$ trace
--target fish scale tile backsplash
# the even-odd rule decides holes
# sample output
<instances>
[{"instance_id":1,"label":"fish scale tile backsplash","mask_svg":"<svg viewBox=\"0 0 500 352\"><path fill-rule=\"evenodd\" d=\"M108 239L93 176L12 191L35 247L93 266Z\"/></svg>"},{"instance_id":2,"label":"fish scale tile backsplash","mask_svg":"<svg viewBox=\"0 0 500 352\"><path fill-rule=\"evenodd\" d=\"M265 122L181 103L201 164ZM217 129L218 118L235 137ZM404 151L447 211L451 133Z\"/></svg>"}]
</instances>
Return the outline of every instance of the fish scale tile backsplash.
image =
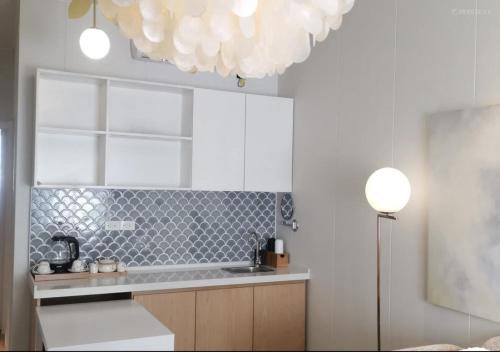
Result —
<instances>
[{"instance_id":1,"label":"fish scale tile backsplash","mask_svg":"<svg viewBox=\"0 0 500 352\"><path fill-rule=\"evenodd\" d=\"M131 266L166 265L244 261L251 260L253 242L247 232L254 230L263 238L275 237L275 217L276 193L173 191L110 190L100 189L33 189L31 207L30 248L30 261L32 265L42 259L50 259L55 256L51 243L51 237L59 234L77 237L80 244L80 257L91 262L100 257L113 257L122 261ZM105 231L106 221L135 221L135 231Z\"/></svg>"}]
</instances>

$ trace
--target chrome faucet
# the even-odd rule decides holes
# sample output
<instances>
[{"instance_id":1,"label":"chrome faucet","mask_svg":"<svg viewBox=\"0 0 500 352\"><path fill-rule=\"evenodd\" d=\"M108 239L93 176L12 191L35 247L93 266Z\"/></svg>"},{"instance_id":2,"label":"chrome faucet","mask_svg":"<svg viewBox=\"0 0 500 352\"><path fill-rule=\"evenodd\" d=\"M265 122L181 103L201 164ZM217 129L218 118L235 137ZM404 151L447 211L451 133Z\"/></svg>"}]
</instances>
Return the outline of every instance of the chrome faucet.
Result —
<instances>
[{"instance_id":1,"label":"chrome faucet","mask_svg":"<svg viewBox=\"0 0 500 352\"><path fill-rule=\"evenodd\" d=\"M255 241L254 256L253 261L253 265L254 267L258 267L262 264L261 261L260 255L261 249L261 244L258 235L255 231L251 231L253 232L250 232L250 235L254 237Z\"/></svg>"}]
</instances>

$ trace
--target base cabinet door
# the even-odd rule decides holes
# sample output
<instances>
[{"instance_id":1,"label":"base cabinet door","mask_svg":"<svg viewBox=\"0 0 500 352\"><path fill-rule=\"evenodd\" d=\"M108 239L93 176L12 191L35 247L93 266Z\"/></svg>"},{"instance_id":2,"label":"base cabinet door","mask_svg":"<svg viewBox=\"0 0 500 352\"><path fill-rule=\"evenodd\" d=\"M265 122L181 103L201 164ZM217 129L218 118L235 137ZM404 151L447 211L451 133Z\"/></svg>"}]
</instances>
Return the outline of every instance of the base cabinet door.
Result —
<instances>
[{"instance_id":1,"label":"base cabinet door","mask_svg":"<svg viewBox=\"0 0 500 352\"><path fill-rule=\"evenodd\" d=\"M142 295L136 295L133 300L142 305L154 316L175 334L175 351L192 351L195 347L195 292L177 292L173 293L158 294Z\"/></svg>"},{"instance_id":2,"label":"base cabinet door","mask_svg":"<svg viewBox=\"0 0 500 352\"><path fill-rule=\"evenodd\" d=\"M306 292L305 283L288 284L267 286L256 286L254 289L254 328L253 349L257 351L284 350L305 350L305 303Z\"/></svg>"},{"instance_id":3,"label":"base cabinet door","mask_svg":"<svg viewBox=\"0 0 500 352\"><path fill-rule=\"evenodd\" d=\"M253 324L253 287L245 287L243 288L236 288L198 291L196 294L196 350L200 351L213 350L252 350Z\"/></svg>"}]
</instances>

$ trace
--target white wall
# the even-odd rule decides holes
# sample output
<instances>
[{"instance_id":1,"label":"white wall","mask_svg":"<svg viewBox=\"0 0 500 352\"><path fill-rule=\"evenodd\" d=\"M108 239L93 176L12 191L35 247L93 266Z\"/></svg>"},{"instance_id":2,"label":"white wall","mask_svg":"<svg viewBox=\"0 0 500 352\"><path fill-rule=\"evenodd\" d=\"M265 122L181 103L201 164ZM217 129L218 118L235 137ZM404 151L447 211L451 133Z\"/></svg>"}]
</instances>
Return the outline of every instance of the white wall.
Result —
<instances>
[{"instance_id":1,"label":"white wall","mask_svg":"<svg viewBox=\"0 0 500 352\"><path fill-rule=\"evenodd\" d=\"M352 12L347 15L342 28L316 47L307 63L295 66L279 80L279 95L295 97L295 136L294 189L300 230L297 234L281 228L294 264L311 267L312 273L309 293L308 340L310 349L376 349L376 216L365 200L364 185L371 172L380 167L393 165L408 174L413 187L413 197L397 223L383 225L383 348L390 349L441 342L453 343L465 346L482 344L486 338L500 334L500 325L432 305L425 301L427 240L426 219L426 120L428 115L440 111L500 103L500 0L358 0Z\"/></svg>"},{"instance_id":2,"label":"white wall","mask_svg":"<svg viewBox=\"0 0 500 352\"><path fill-rule=\"evenodd\" d=\"M34 76L36 68L40 67L139 79L183 84L227 90L235 90L270 95L275 95L277 91L277 77L260 80L250 80L244 90L237 88L235 78L223 79L214 74L186 74L169 65L136 61L130 58L129 43L119 32L116 27L99 16L98 25L106 31L111 38L112 48L109 57L99 62L94 62L84 57L81 53L78 44L79 35L91 22L90 14L85 18L77 20L67 20L67 0L22 0L20 4L20 20L18 98L17 108L16 175L15 229L15 258L14 287L12 347L19 349L27 347L28 339L29 295L26 277L28 270L28 252L30 185L32 181L32 144L34 109Z\"/></svg>"},{"instance_id":3,"label":"white wall","mask_svg":"<svg viewBox=\"0 0 500 352\"><path fill-rule=\"evenodd\" d=\"M14 0L1 0L0 3L0 121L6 121L13 120L13 102L14 80L14 55L16 44L16 12L15 10L16 4Z\"/></svg>"},{"instance_id":4,"label":"white wall","mask_svg":"<svg viewBox=\"0 0 500 352\"><path fill-rule=\"evenodd\" d=\"M4 212L11 208L12 203L7 203L3 193L9 185L3 182L7 176L7 170L1 169L0 206L0 281L1 285L0 290L0 329L5 333L8 310L4 308L9 306L10 294L11 279L12 251L11 233L7 223L10 219ZM14 118L14 73L15 69L14 60L14 55L15 49L11 45L10 41L0 37L0 128L5 128L6 123L11 128L11 122ZM5 12L0 16L0 22L8 15L15 17L14 6L11 11ZM0 162L4 162L3 158L8 156L2 149L1 154ZM14 25L13 28L9 28L11 34L14 38L16 34ZM10 145L1 142L2 148L10 148ZM6 133L13 133L4 131L2 138L6 138Z\"/></svg>"},{"instance_id":5,"label":"white wall","mask_svg":"<svg viewBox=\"0 0 500 352\"><path fill-rule=\"evenodd\" d=\"M12 125L10 122L14 119L14 92L15 70L15 51L17 39L17 4L16 0L0 0L0 127L8 130L2 131L2 162L3 166L7 166L10 160ZM12 203L10 200L10 187L11 176L8 172L11 168L6 167L2 172L2 182L0 194L0 301L0 327L3 333L6 331L9 312L10 300L10 294L12 266L12 245L11 216Z\"/></svg>"},{"instance_id":6,"label":"white wall","mask_svg":"<svg viewBox=\"0 0 500 352\"><path fill-rule=\"evenodd\" d=\"M14 48L10 47L2 47L0 43L0 121L8 121L13 120L13 104L14 82Z\"/></svg>"}]
</instances>

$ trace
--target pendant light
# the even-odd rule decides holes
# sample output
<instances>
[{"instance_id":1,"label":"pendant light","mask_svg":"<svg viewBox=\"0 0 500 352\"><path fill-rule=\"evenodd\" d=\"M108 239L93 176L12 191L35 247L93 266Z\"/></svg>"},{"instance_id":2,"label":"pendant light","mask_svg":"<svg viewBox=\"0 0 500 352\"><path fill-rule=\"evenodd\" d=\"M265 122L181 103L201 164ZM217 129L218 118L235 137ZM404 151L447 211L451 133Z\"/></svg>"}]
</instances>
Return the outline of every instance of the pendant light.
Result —
<instances>
[{"instance_id":1,"label":"pendant light","mask_svg":"<svg viewBox=\"0 0 500 352\"><path fill-rule=\"evenodd\" d=\"M96 0L93 0L93 27L87 29L83 31L80 37L80 47L82 52L89 58L93 60L100 60L107 56L110 50L110 41L106 33L102 30L97 28L96 23Z\"/></svg>"},{"instance_id":2,"label":"pendant light","mask_svg":"<svg viewBox=\"0 0 500 352\"><path fill-rule=\"evenodd\" d=\"M341 26L343 16L353 8L355 0L105 0L99 0L98 5L105 18L117 25L124 36L132 41L137 49L152 60L170 62L185 72L216 72L225 77L229 75L238 75L242 78L261 78L267 75L283 74L292 64L303 62L308 58L315 43L325 40L332 30L336 30Z\"/></svg>"}]
</instances>

